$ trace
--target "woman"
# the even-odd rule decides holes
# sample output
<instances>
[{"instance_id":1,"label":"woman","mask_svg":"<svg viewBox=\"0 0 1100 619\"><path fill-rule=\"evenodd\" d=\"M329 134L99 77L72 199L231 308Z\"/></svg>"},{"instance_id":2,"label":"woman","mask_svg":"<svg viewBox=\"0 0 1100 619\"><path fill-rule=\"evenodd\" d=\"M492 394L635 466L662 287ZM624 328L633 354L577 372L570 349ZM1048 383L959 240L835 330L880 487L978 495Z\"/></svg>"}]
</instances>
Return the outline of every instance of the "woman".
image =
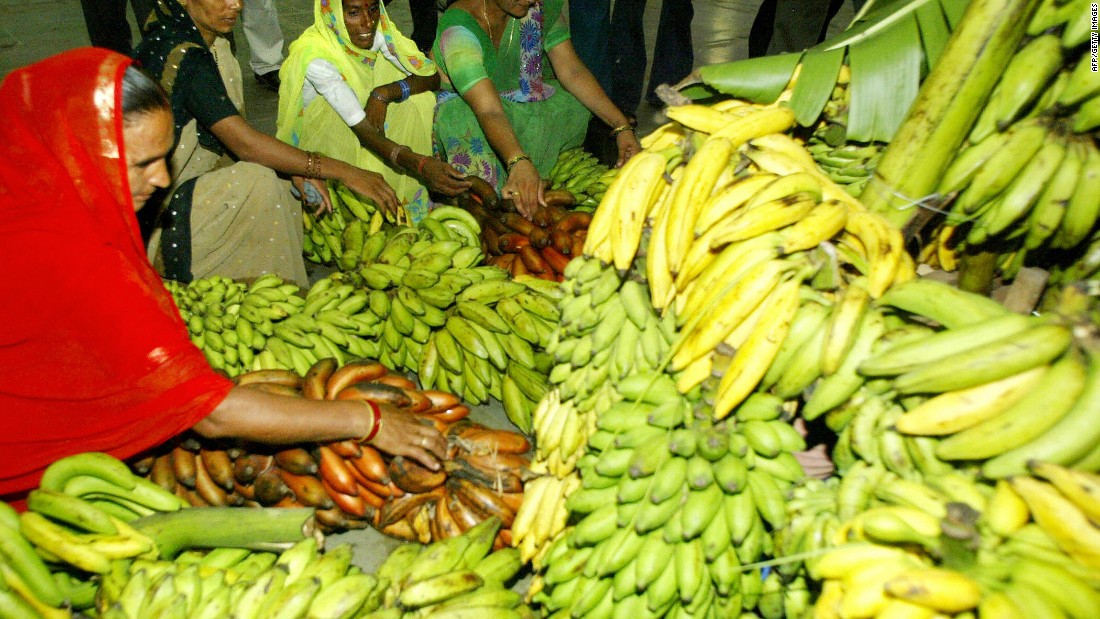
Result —
<instances>
[{"instance_id":1,"label":"woman","mask_svg":"<svg viewBox=\"0 0 1100 619\"><path fill-rule=\"evenodd\" d=\"M157 85L132 67L130 58L102 49L82 47L10 73L0 91L0 237L0 285L6 292L0 311L0 491L0 497L13 498L36 486L44 468L61 457L84 451L104 451L122 459L133 456L189 428L208 438L233 438L277 444L361 438L376 432L372 443L389 453L404 454L434 468L446 445L436 430L391 407L382 407L379 428L371 409L361 402L320 402L283 397L235 386L210 368L201 352L193 346L171 298L145 255L135 213L156 190L170 184L165 158L172 145L172 118L167 98Z\"/></svg>"},{"instance_id":2,"label":"woman","mask_svg":"<svg viewBox=\"0 0 1100 619\"><path fill-rule=\"evenodd\" d=\"M295 148L251 127L241 114L243 99L240 66L232 54L225 36L231 33L241 11L241 0L159 0L148 30L136 52L137 61L157 79L169 94L175 119L176 144L170 164L173 181L166 207L150 242L150 256L167 277L183 281L215 274L240 279L272 272L303 287L308 285L302 253L301 207L292 196L290 184L277 178L276 172L296 177L300 188L304 177L319 190L325 209L330 207L321 179L336 179L391 212L397 208L396 196L380 175L362 170L344 162Z\"/></svg>"},{"instance_id":3,"label":"woman","mask_svg":"<svg viewBox=\"0 0 1100 619\"><path fill-rule=\"evenodd\" d=\"M419 222L430 210L429 190L450 197L470 187L464 176L445 162L431 157L431 125L439 76L434 64L397 30L378 0L314 0L314 23L292 44L280 74L281 82L277 138L301 148L312 150L380 174L393 189L412 222Z\"/></svg>"},{"instance_id":4,"label":"woman","mask_svg":"<svg viewBox=\"0 0 1100 619\"><path fill-rule=\"evenodd\" d=\"M609 99L574 50L560 0L457 0L443 13L432 58L439 64L449 94L441 95L435 123L436 146L458 170L485 178L506 198L512 199L519 211L528 217L542 200L541 176L548 173L562 150L579 146L584 138L591 112L608 125L618 147L618 166L641 150L629 120ZM543 58L548 58L554 79L544 75Z\"/></svg>"}]
</instances>

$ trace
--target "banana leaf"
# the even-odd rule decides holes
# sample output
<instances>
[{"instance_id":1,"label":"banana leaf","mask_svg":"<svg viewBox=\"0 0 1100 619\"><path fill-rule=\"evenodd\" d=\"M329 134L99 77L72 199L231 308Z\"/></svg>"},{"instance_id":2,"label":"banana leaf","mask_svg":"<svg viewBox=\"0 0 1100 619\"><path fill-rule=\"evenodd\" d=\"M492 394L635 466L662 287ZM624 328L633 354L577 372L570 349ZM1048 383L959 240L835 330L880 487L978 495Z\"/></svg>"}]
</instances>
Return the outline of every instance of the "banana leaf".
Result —
<instances>
[{"instance_id":1,"label":"banana leaf","mask_svg":"<svg viewBox=\"0 0 1100 619\"><path fill-rule=\"evenodd\" d=\"M839 74L833 68L837 52L851 64L850 106L848 119L850 140L890 141L914 100L921 81L938 59L951 30L961 17L970 0L870 0L848 29L804 52L734 61L700 68L697 73L703 84L723 94L760 103L772 103L779 97L800 62L804 65L797 78L795 89L789 102L801 126L810 126L818 119L826 101L820 100L823 92L831 93ZM811 80L800 94L798 89L802 80Z\"/></svg>"}]
</instances>

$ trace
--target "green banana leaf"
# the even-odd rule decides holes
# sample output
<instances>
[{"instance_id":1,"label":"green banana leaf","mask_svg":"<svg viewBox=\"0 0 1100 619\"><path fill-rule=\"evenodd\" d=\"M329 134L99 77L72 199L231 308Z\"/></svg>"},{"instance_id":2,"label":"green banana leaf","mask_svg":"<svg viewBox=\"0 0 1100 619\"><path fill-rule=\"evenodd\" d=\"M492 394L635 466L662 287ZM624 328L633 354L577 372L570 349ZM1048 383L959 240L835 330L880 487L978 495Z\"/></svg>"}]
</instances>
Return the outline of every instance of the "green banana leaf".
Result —
<instances>
[{"instance_id":1,"label":"green banana leaf","mask_svg":"<svg viewBox=\"0 0 1100 619\"><path fill-rule=\"evenodd\" d=\"M851 71L849 89L848 138L855 141L890 141L915 98L921 81L938 59L951 32L970 0L870 0L847 30L806 51L723 63L700 68L698 74L703 86L723 94L760 103L774 103L789 82L800 62L802 66L789 103L802 127L816 123L836 84L841 63L847 62ZM705 91L696 85L680 93L694 100Z\"/></svg>"}]
</instances>

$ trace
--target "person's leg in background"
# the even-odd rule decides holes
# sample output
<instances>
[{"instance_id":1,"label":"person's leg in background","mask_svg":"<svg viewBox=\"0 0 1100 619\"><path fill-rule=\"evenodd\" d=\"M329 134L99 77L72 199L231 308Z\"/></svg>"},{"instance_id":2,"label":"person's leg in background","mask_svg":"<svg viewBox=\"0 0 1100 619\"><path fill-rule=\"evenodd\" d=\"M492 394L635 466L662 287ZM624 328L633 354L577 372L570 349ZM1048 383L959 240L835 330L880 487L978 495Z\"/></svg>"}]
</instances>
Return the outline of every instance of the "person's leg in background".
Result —
<instances>
[{"instance_id":1,"label":"person's leg in background","mask_svg":"<svg viewBox=\"0 0 1100 619\"><path fill-rule=\"evenodd\" d=\"M607 90L607 94L620 110L630 118L635 118L640 104L647 63L647 58L643 20L646 0L616 0L611 17L611 30L609 38L609 45L611 56L611 88Z\"/></svg>"},{"instance_id":2,"label":"person's leg in background","mask_svg":"<svg viewBox=\"0 0 1100 619\"><path fill-rule=\"evenodd\" d=\"M611 65L609 39L611 24L611 0L570 0L568 4L571 41L579 57L605 90L610 93L611 87Z\"/></svg>"},{"instance_id":3,"label":"person's leg in background","mask_svg":"<svg viewBox=\"0 0 1100 619\"><path fill-rule=\"evenodd\" d=\"M277 9L272 0L246 0L241 15L244 33L250 49L250 66L257 81L265 88L277 92L279 87L278 72L284 59L283 49L284 39L279 22Z\"/></svg>"},{"instance_id":4,"label":"person's leg in background","mask_svg":"<svg viewBox=\"0 0 1100 619\"><path fill-rule=\"evenodd\" d=\"M409 36L423 54L429 54L435 38L438 24L439 10L436 0L409 0L409 7L413 24L412 32Z\"/></svg>"},{"instance_id":5,"label":"person's leg in background","mask_svg":"<svg viewBox=\"0 0 1100 619\"><path fill-rule=\"evenodd\" d=\"M81 0L81 6L90 42L92 46L110 49L123 54L133 55L131 29L126 17L126 0Z\"/></svg>"},{"instance_id":6,"label":"person's leg in background","mask_svg":"<svg viewBox=\"0 0 1100 619\"><path fill-rule=\"evenodd\" d=\"M653 61L647 88L646 100L655 107L662 107L662 102L655 94L656 87L662 84L674 85L692 72L694 59L691 26L694 12L691 0L663 0L655 45Z\"/></svg>"}]
</instances>

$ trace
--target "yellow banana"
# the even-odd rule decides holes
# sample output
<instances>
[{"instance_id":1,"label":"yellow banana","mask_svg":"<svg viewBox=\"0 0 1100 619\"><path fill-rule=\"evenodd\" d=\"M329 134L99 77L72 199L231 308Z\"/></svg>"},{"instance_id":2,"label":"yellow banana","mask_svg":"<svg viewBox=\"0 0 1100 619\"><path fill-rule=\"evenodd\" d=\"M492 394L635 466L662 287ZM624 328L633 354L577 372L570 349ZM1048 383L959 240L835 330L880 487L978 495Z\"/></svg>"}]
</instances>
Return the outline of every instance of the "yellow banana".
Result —
<instances>
[{"instance_id":1,"label":"yellow banana","mask_svg":"<svg viewBox=\"0 0 1100 619\"><path fill-rule=\"evenodd\" d=\"M1091 569L1100 569L1100 531L1075 504L1058 491L1052 484L1034 478L1021 476L1012 478L1010 483L1027 504L1033 518L1056 542L1063 551Z\"/></svg>"},{"instance_id":2,"label":"yellow banana","mask_svg":"<svg viewBox=\"0 0 1100 619\"><path fill-rule=\"evenodd\" d=\"M1000 415L1025 397L1047 374L1048 366L1040 366L999 380L969 388L945 392L925 401L901 415L895 424L898 430L906 434L938 436L958 432Z\"/></svg>"},{"instance_id":3,"label":"yellow banana","mask_svg":"<svg viewBox=\"0 0 1100 619\"><path fill-rule=\"evenodd\" d=\"M1028 464L1032 472L1050 482L1068 499L1072 502L1096 525L1100 527L1100 475L1048 462L1032 461Z\"/></svg>"},{"instance_id":4,"label":"yellow banana","mask_svg":"<svg viewBox=\"0 0 1100 619\"><path fill-rule=\"evenodd\" d=\"M982 589L976 581L963 573L943 568L926 567L907 571L885 582L885 588L888 594L897 598L916 603L947 613L958 613L975 608L982 599Z\"/></svg>"}]
</instances>

